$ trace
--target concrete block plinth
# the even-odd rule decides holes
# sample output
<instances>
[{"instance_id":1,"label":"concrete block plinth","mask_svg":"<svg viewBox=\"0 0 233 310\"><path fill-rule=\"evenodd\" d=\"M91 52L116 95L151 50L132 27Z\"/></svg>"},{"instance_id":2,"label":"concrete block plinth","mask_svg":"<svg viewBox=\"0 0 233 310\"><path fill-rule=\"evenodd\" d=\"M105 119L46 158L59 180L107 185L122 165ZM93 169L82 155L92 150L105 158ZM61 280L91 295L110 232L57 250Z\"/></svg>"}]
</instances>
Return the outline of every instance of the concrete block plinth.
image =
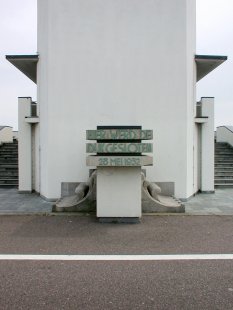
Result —
<instances>
[{"instance_id":1,"label":"concrete block plinth","mask_svg":"<svg viewBox=\"0 0 233 310\"><path fill-rule=\"evenodd\" d=\"M106 218L141 218L141 167L97 167L97 217L103 221L105 217Z\"/></svg>"}]
</instances>

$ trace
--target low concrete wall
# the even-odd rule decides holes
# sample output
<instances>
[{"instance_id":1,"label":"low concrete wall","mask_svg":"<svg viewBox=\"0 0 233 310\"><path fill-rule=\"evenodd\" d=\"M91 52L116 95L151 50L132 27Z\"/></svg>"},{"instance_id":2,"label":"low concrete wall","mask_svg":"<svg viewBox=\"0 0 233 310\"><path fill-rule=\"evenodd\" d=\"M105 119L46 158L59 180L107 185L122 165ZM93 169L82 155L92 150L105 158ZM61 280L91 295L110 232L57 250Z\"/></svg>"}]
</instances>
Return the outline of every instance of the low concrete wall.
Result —
<instances>
[{"instance_id":1,"label":"low concrete wall","mask_svg":"<svg viewBox=\"0 0 233 310\"><path fill-rule=\"evenodd\" d=\"M217 126L216 141L218 142L222 142L227 143L233 147L233 126L219 126L218 128Z\"/></svg>"},{"instance_id":2,"label":"low concrete wall","mask_svg":"<svg viewBox=\"0 0 233 310\"><path fill-rule=\"evenodd\" d=\"M13 139L19 140L18 139L18 131L13 131Z\"/></svg>"},{"instance_id":3,"label":"low concrete wall","mask_svg":"<svg viewBox=\"0 0 233 310\"><path fill-rule=\"evenodd\" d=\"M12 143L13 141L13 134L12 127L8 126L0 126L0 144L10 142Z\"/></svg>"}]
</instances>

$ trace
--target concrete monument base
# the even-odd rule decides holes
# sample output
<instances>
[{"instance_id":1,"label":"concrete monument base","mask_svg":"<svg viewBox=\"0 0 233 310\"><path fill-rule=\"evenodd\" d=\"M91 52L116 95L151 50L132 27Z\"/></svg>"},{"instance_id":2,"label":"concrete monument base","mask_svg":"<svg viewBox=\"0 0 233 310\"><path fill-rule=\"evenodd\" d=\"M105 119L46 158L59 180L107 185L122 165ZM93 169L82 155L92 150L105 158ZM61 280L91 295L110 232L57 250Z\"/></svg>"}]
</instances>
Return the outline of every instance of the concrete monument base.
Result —
<instances>
[{"instance_id":1,"label":"concrete monument base","mask_svg":"<svg viewBox=\"0 0 233 310\"><path fill-rule=\"evenodd\" d=\"M97 167L97 217L100 218L114 217L119 218L123 217L128 218L141 218L141 167Z\"/></svg>"}]
</instances>

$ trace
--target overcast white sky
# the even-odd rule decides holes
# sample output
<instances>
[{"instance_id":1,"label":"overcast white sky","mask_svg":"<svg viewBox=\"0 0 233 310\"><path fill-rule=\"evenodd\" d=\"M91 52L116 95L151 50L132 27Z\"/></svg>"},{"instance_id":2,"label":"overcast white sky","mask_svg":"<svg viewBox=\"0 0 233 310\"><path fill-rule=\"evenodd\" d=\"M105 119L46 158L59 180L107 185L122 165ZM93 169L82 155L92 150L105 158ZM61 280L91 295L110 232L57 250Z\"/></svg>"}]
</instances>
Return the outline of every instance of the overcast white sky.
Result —
<instances>
[{"instance_id":1,"label":"overcast white sky","mask_svg":"<svg viewBox=\"0 0 233 310\"><path fill-rule=\"evenodd\" d=\"M215 125L233 125L233 0L197 0L197 46L196 50L197 54L220 55L227 55L229 60L216 69L197 84L197 100L203 96L211 96L215 97ZM30 96L36 101L36 85L31 81L5 59L5 54L33 54L37 52L36 43L36 0L0 0L0 125L8 125L13 126L17 131L17 103L18 97L25 96Z\"/></svg>"}]
</instances>

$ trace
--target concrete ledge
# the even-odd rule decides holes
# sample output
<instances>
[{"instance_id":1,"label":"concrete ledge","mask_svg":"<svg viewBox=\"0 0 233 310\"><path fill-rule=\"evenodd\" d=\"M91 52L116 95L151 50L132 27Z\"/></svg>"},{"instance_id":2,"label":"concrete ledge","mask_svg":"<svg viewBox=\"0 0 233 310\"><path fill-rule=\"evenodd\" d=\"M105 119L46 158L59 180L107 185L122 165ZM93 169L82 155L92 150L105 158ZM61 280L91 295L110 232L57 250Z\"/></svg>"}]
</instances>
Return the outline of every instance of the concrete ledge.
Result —
<instances>
[{"instance_id":1,"label":"concrete ledge","mask_svg":"<svg viewBox=\"0 0 233 310\"><path fill-rule=\"evenodd\" d=\"M207 194L214 194L216 192L214 191L200 191L200 193Z\"/></svg>"},{"instance_id":2,"label":"concrete ledge","mask_svg":"<svg viewBox=\"0 0 233 310\"><path fill-rule=\"evenodd\" d=\"M196 118L195 119L195 123L203 124L204 123L208 122L208 117L198 117Z\"/></svg>"},{"instance_id":3,"label":"concrete ledge","mask_svg":"<svg viewBox=\"0 0 233 310\"><path fill-rule=\"evenodd\" d=\"M136 224L140 223L140 219L137 217L99 217L98 219L100 223L117 223L132 224Z\"/></svg>"},{"instance_id":4,"label":"concrete ledge","mask_svg":"<svg viewBox=\"0 0 233 310\"><path fill-rule=\"evenodd\" d=\"M44 199L45 201L50 202L55 202L60 198L50 198L52 199L47 198L44 196L40 194L40 197Z\"/></svg>"},{"instance_id":5,"label":"concrete ledge","mask_svg":"<svg viewBox=\"0 0 233 310\"><path fill-rule=\"evenodd\" d=\"M25 117L25 122L28 123L33 123L31 124L39 123L39 117Z\"/></svg>"},{"instance_id":6,"label":"concrete ledge","mask_svg":"<svg viewBox=\"0 0 233 310\"><path fill-rule=\"evenodd\" d=\"M24 190L18 190L18 193L21 194L30 194L33 192L29 190L22 191Z\"/></svg>"}]
</instances>

